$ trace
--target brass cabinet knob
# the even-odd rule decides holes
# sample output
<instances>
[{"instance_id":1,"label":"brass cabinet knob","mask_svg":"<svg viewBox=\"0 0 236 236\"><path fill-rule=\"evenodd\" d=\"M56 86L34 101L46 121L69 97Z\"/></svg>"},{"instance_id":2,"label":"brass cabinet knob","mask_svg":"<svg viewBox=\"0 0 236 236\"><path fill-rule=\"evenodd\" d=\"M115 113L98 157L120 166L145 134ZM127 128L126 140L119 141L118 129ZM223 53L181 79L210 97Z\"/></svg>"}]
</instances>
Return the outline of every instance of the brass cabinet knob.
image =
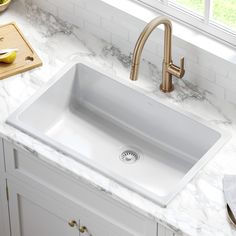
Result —
<instances>
[{"instance_id":1,"label":"brass cabinet knob","mask_svg":"<svg viewBox=\"0 0 236 236\"><path fill-rule=\"evenodd\" d=\"M81 226L79 229L80 232L83 233L87 232L88 231L86 227L87 226Z\"/></svg>"},{"instance_id":2,"label":"brass cabinet knob","mask_svg":"<svg viewBox=\"0 0 236 236\"><path fill-rule=\"evenodd\" d=\"M76 221L74 220L70 220L68 223L69 226L72 227L76 227L78 225Z\"/></svg>"},{"instance_id":3,"label":"brass cabinet knob","mask_svg":"<svg viewBox=\"0 0 236 236\"><path fill-rule=\"evenodd\" d=\"M78 228L76 229L78 229L80 233L84 233L88 232L87 227L86 226L82 226L78 227L78 223L74 220L70 220L68 223L69 226L73 228L76 227Z\"/></svg>"}]
</instances>

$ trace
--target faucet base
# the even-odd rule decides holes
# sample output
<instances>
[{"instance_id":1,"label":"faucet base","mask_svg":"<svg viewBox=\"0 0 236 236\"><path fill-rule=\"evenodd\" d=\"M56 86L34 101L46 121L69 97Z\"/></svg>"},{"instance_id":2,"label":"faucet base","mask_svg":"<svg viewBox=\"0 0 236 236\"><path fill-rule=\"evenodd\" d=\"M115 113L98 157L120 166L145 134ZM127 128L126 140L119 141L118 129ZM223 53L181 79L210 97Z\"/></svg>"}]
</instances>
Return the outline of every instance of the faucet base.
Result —
<instances>
[{"instance_id":1,"label":"faucet base","mask_svg":"<svg viewBox=\"0 0 236 236\"><path fill-rule=\"evenodd\" d=\"M165 93L172 92L174 90L174 86L172 83L171 87L167 88L168 89L164 88L163 87L162 83L159 88L160 88L161 91Z\"/></svg>"}]
</instances>

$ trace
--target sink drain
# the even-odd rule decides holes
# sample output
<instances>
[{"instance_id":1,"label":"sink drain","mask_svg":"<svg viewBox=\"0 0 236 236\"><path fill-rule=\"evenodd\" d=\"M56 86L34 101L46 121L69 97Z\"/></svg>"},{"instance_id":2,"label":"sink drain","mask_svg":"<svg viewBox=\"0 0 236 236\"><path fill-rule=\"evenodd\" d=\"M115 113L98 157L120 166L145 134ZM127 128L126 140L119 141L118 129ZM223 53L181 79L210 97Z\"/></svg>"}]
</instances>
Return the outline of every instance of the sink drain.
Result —
<instances>
[{"instance_id":1,"label":"sink drain","mask_svg":"<svg viewBox=\"0 0 236 236\"><path fill-rule=\"evenodd\" d=\"M126 163L130 164L136 162L139 158L139 157L138 153L132 150L127 150L123 151L120 155L120 160Z\"/></svg>"}]
</instances>

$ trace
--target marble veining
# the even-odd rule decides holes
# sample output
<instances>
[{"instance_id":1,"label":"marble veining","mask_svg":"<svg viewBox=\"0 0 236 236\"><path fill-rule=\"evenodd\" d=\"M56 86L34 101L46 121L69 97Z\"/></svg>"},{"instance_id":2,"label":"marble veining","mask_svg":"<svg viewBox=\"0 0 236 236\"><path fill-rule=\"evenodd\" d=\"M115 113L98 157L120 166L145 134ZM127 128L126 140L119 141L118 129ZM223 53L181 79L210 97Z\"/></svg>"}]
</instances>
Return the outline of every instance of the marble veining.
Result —
<instances>
[{"instance_id":1,"label":"marble veining","mask_svg":"<svg viewBox=\"0 0 236 236\"><path fill-rule=\"evenodd\" d=\"M102 50L102 52L106 57L109 53L112 57L116 57L121 63L125 68L129 68L131 64L131 55L128 56L122 53L121 50L113 45L107 45L109 46L105 46Z\"/></svg>"},{"instance_id":2,"label":"marble veining","mask_svg":"<svg viewBox=\"0 0 236 236\"><path fill-rule=\"evenodd\" d=\"M33 2L29 0L25 0L26 15L28 19L29 20L30 20L32 24L39 26L38 30L42 35L46 37L50 37L58 33L62 33L68 35L72 34L74 26L58 18L57 18L51 14L46 12L31 3Z\"/></svg>"},{"instance_id":3,"label":"marble veining","mask_svg":"<svg viewBox=\"0 0 236 236\"><path fill-rule=\"evenodd\" d=\"M202 236L236 236L236 230L228 223L225 206L222 181L224 174L236 174L236 131L235 120L236 108L228 104L223 104L206 91L200 90L189 82L187 78L175 82L175 91L170 94L164 94L160 92L157 86L160 82L161 72L158 67L144 60L142 62L140 79L136 82L130 82L130 86L139 88L149 95L156 96L163 101L171 103L182 109L197 115L203 119L219 127L226 129L232 134L232 138L227 144L195 177L175 198L166 208L162 208L94 171L19 131L5 124L5 121L9 114L17 108L47 82L64 64L77 58L86 60L106 69L109 73L117 76L121 82L129 78L130 55L126 55L119 49L95 37L75 26L63 21L33 5L30 0L26 0L24 5L18 1L14 1L9 10L0 16L1 23L16 21L43 61L43 67L0 81L0 132L2 137L17 146L34 155L34 157L58 168L67 173L74 178L85 182L144 215L165 225L180 234Z\"/></svg>"}]
</instances>

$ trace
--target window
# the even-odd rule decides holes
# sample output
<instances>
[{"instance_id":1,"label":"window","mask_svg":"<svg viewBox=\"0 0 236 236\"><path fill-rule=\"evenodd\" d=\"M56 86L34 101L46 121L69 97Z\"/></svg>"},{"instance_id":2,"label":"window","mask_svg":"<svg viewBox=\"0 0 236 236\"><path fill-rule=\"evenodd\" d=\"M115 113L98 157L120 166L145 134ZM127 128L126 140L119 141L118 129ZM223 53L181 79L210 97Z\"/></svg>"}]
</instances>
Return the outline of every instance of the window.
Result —
<instances>
[{"instance_id":1,"label":"window","mask_svg":"<svg viewBox=\"0 0 236 236\"><path fill-rule=\"evenodd\" d=\"M181 21L196 28L229 44L232 46L236 47L236 0L138 0L138 1L146 4L171 17Z\"/></svg>"}]
</instances>

